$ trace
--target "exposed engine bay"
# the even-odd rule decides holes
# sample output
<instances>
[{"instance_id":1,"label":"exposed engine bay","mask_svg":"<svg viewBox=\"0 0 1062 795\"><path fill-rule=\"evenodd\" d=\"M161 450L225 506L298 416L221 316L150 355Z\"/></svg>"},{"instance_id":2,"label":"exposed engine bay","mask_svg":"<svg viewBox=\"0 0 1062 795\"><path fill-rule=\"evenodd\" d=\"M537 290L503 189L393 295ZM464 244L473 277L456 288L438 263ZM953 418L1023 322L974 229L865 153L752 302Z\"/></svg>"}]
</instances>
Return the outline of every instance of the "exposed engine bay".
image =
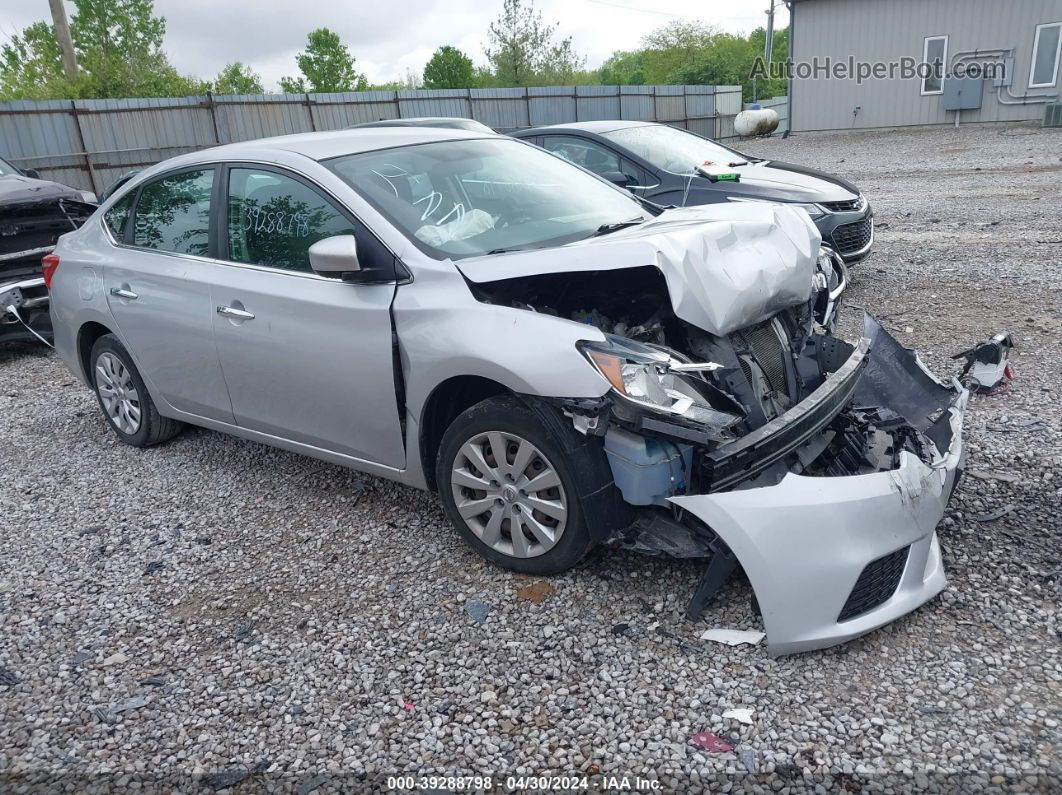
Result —
<instances>
[{"instance_id":1,"label":"exposed engine bay","mask_svg":"<svg viewBox=\"0 0 1062 795\"><path fill-rule=\"evenodd\" d=\"M716 516L715 495L763 494L763 503L779 500L778 509L764 511L753 498L749 526L785 527L785 502L794 485L822 481L827 492L867 475L867 486L885 476L898 500L888 499L880 512L886 525L910 523L905 533L923 533L926 520L913 518L916 511L942 511L961 470L961 422L967 394L959 384L940 381L867 314L862 337L854 345L832 335L845 282L844 265L825 252L820 256L809 300L719 337L676 316L665 279L656 267L531 275L474 285L479 300L589 324L606 334L605 343L585 343L583 353L613 387L603 398L557 401L580 432L602 437L616 485L628 508L629 524L610 538L611 544L647 554L709 559L708 567L686 609L695 618L739 564L750 570L733 546L755 533L740 525L727 539L717 528L734 519L729 513ZM822 617L789 620L783 630L774 629L773 654L828 645L824 640L860 634L855 628L885 613L904 576L914 578L906 559L916 555L927 573L910 587L924 600L944 586L935 537L930 522L930 534L868 563L856 584L840 582ZM792 597L772 571L753 584L761 604L769 601L780 613ZM835 494L830 503L838 521L823 527L842 535L854 520L873 526L872 510L851 501L852 516L844 520L835 505L845 500ZM870 550L884 542L885 530L866 544Z\"/></svg>"}]
</instances>

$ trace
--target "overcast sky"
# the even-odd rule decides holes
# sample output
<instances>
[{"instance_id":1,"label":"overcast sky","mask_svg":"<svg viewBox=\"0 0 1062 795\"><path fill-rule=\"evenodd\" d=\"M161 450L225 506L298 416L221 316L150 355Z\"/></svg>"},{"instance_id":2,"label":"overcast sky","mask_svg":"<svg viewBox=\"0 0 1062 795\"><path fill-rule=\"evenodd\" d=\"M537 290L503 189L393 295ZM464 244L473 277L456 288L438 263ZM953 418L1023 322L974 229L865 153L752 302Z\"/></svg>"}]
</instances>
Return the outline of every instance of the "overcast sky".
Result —
<instances>
[{"instance_id":1,"label":"overcast sky","mask_svg":"<svg viewBox=\"0 0 1062 795\"><path fill-rule=\"evenodd\" d=\"M229 61L241 59L261 75L267 87L275 89L281 76L297 74L294 57L303 48L308 31L323 26L336 30L371 83L403 78L408 67L418 74L437 47L450 43L468 53L477 64L483 64L488 25L499 14L503 0L155 0L155 9L167 19L165 50L179 71L210 79ZM645 33L674 19L705 22L731 32L745 33L765 23L769 0L539 0L535 4L547 22L559 23L561 36L572 36L575 49L587 58L588 67L598 67L613 50L635 48ZM48 0L0 0L0 39L5 39L38 19L49 19ZM788 16L780 1L775 26L784 26ZM67 1L68 15L73 13L73 4Z\"/></svg>"}]
</instances>

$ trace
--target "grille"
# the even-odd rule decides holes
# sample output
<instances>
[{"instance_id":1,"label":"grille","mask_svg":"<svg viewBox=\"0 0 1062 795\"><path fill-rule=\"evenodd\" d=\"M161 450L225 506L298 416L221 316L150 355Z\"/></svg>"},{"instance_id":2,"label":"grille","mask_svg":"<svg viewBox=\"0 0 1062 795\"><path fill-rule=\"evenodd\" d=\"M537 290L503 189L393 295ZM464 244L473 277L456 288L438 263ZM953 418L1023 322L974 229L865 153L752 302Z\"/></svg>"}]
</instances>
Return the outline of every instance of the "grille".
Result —
<instances>
[{"instance_id":1,"label":"grille","mask_svg":"<svg viewBox=\"0 0 1062 795\"><path fill-rule=\"evenodd\" d=\"M786 381L785 350L772 321L767 322L744 330L739 333L751 352L753 358L762 370L772 392L788 393ZM744 360L740 360L747 378L752 377Z\"/></svg>"},{"instance_id":2,"label":"grille","mask_svg":"<svg viewBox=\"0 0 1062 795\"><path fill-rule=\"evenodd\" d=\"M838 618L838 622L852 619L884 603L895 593L905 568L909 552L909 547L905 547L871 562L864 568L850 594Z\"/></svg>"},{"instance_id":3,"label":"grille","mask_svg":"<svg viewBox=\"0 0 1062 795\"><path fill-rule=\"evenodd\" d=\"M872 219L868 217L860 221L839 226L834 230L833 235L834 246L842 255L851 253L861 250L870 243L872 234Z\"/></svg>"},{"instance_id":4,"label":"grille","mask_svg":"<svg viewBox=\"0 0 1062 795\"><path fill-rule=\"evenodd\" d=\"M833 212L849 212L863 210L863 197L860 196L855 199L836 202L819 202L821 206Z\"/></svg>"}]
</instances>

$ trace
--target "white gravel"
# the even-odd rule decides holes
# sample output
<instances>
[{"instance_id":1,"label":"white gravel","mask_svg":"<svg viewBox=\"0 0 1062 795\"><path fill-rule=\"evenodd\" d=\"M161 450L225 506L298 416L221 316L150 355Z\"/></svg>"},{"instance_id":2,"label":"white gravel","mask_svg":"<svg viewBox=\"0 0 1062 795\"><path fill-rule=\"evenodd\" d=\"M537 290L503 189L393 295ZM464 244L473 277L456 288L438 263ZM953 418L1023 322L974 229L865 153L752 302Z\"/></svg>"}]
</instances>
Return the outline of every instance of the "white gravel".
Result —
<instances>
[{"instance_id":1,"label":"white gravel","mask_svg":"<svg viewBox=\"0 0 1062 795\"><path fill-rule=\"evenodd\" d=\"M941 529L950 586L940 598L902 620L840 648L770 661L763 645L730 647L698 639L710 626L758 630L747 583L735 579L699 623L682 616L701 566L612 553L552 582L541 604L516 596L533 581L491 567L460 543L431 496L301 457L198 429L147 452L124 447L108 432L92 397L49 352L31 345L0 345L0 791L125 788L140 780L190 791L247 777L236 789L383 791L386 774L528 774L636 774L659 780L666 791L912 791L1059 791L1062 707L1058 620L1062 481L1062 130L974 125L959 128L794 136L746 144L751 152L842 173L866 190L878 217L877 251L854 271L847 323L866 306L941 373L959 372L949 355L1004 328L1015 334L1014 382L993 396L973 398L968 415L969 469ZM703 730L731 738L735 752L709 754L688 741ZM721 714L751 708L751 726ZM995 522L977 519L1005 505L1013 509Z\"/></svg>"}]
</instances>

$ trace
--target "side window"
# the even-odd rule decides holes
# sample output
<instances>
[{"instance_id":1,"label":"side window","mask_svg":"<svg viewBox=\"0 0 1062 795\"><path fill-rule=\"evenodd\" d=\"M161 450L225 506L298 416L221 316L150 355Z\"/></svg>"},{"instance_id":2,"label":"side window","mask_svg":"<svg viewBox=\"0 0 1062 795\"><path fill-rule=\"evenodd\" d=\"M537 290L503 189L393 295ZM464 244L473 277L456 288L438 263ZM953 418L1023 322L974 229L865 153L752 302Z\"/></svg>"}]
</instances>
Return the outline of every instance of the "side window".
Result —
<instances>
[{"instance_id":1,"label":"side window","mask_svg":"<svg viewBox=\"0 0 1062 795\"><path fill-rule=\"evenodd\" d=\"M231 261L303 272L311 272L308 251L313 243L330 236L354 234L358 239L360 260L364 235L358 235L353 225L329 200L302 182L275 172L250 168L232 168L229 172L228 201L228 248L226 258Z\"/></svg>"},{"instance_id":2,"label":"side window","mask_svg":"<svg viewBox=\"0 0 1062 795\"><path fill-rule=\"evenodd\" d=\"M105 214L104 218L106 223L116 240L120 242L124 242L126 225L130 212L136 191L134 190L118 200Z\"/></svg>"},{"instance_id":3,"label":"side window","mask_svg":"<svg viewBox=\"0 0 1062 795\"><path fill-rule=\"evenodd\" d=\"M184 172L162 178L143 186L136 208L134 219L134 244L145 248L178 253L207 256L209 248L209 222L214 169Z\"/></svg>"},{"instance_id":4,"label":"side window","mask_svg":"<svg viewBox=\"0 0 1062 795\"><path fill-rule=\"evenodd\" d=\"M612 151L590 140L572 136L552 135L544 137L543 148L597 174L613 171L621 171L619 157Z\"/></svg>"}]
</instances>

